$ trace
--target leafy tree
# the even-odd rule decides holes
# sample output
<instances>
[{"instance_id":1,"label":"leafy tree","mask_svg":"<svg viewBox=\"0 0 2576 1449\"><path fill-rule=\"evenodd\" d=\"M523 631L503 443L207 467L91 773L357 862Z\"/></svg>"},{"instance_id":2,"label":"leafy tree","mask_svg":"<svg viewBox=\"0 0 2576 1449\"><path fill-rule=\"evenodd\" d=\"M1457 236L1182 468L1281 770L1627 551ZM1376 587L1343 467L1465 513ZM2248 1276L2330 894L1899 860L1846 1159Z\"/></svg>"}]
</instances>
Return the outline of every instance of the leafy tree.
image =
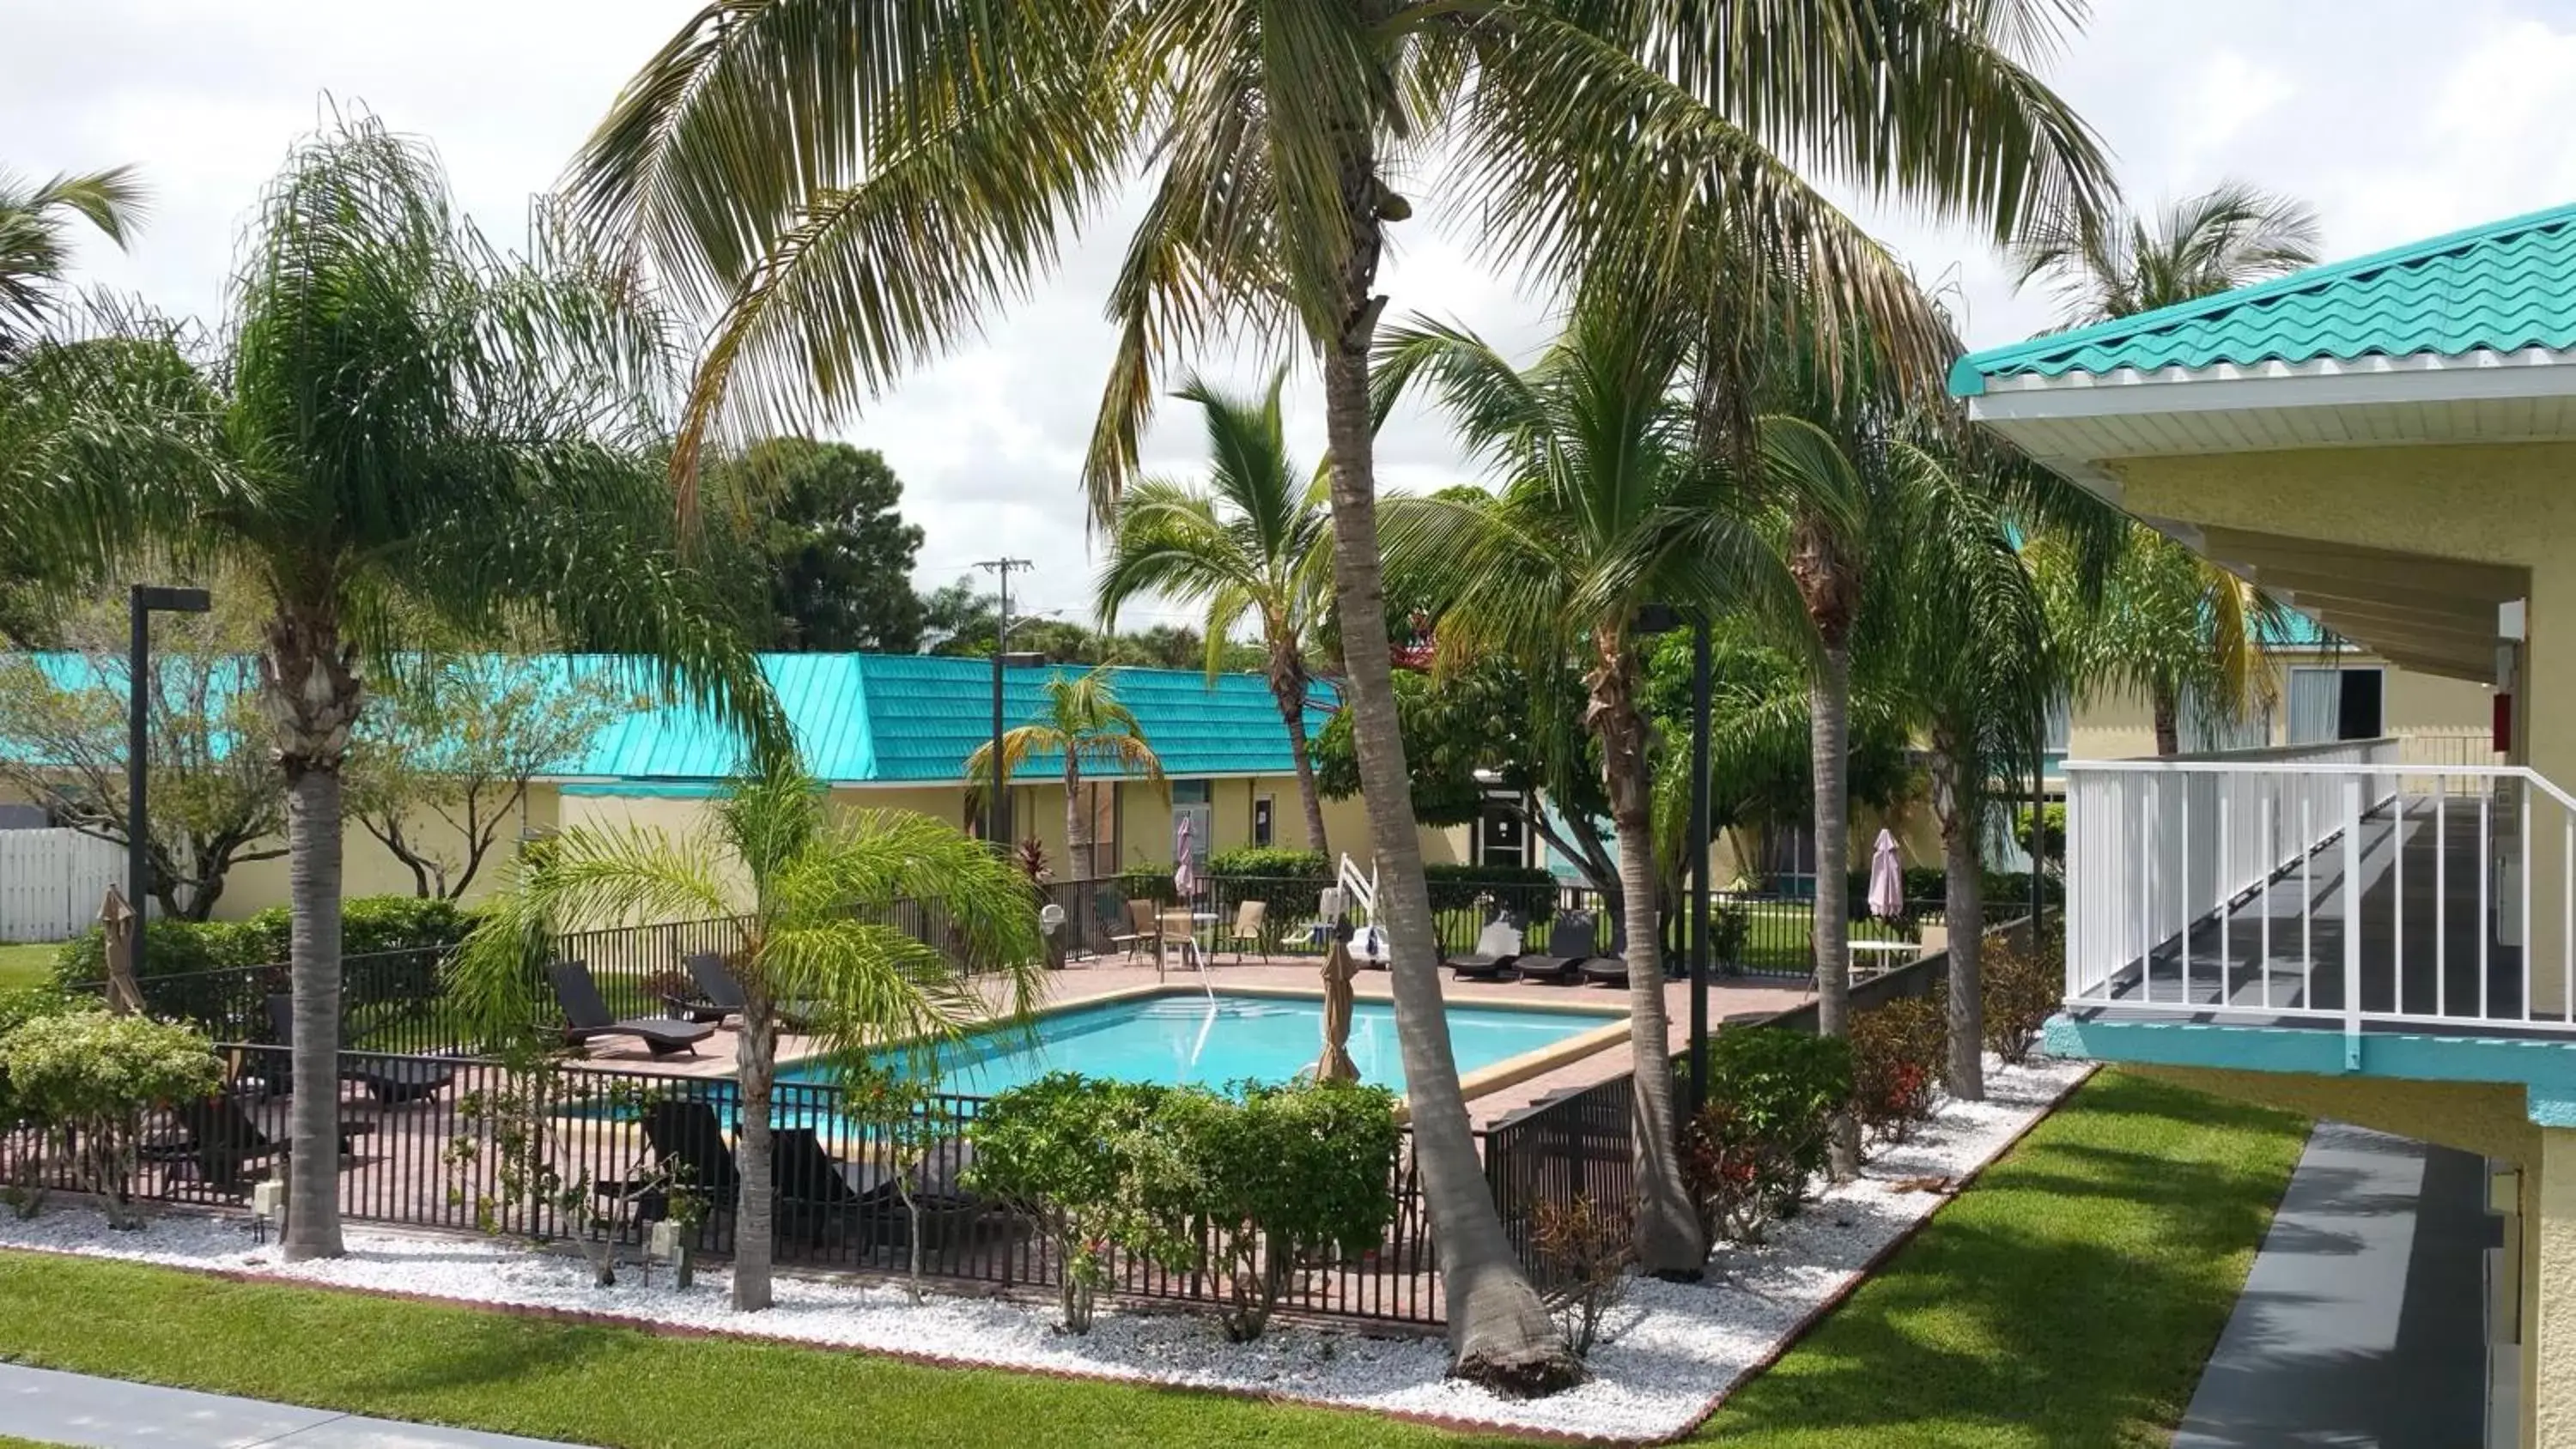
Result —
<instances>
[{"instance_id":1,"label":"leafy tree","mask_svg":"<svg viewBox=\"0 0 2576 1449\"><path fill-rule=\"evenodd\" d=\"M102 317L99 335L32 346L0 381L0 437L0 531L43 540L99 573L151 543L248 580L263 614L256 666L266 745L285 781L291 886L295 1074L306 1083L333 1080L340 1033L343 764L366 702L368 672L401 673L423 616L468 637L488 637L519 621L640 657L654 685L695 695L769 754L787 748L784 723L704 579L678 562L665 466L671 347L630 281L567 249L541 216L531 257L500 255L452 211L445 179L427 148L357 115L300 144L264 195L247 235L215 354L191 356L178 329L150 317ZM329 1092L299 1092L290 1114L288 1260L340 1253L336 1102Z\"/></svg>"},{"instance_id":2,"label":"leafy tree","mask_svg":"<svg viewBox=\"0 0 2576 1449\"><path fill-rule=\"evenodd\" d=\"M921 649L932 654L990 654L999 616L998 594L980 591L972 577L962 576L920 598Z\"/></svg>"},{"instance_id":3,"label":"leafy tree","mask_svg":"<svg viewBox=\"0 0 2576 1449\"><path fill-rule=\"evenodd\" d=\"M1162 768L1133 712L1117 699L1114 677L1101 667L1075 677L1058 672L1047 681L1048 718L1007 731L1003 736L1000 778L1004 785L1036 755L1053 753L1060 757L1066 801L1066 837L1068 856L1080 860L1080 879L1092 879L1100 875L1091 840L1092 811L1084 808L1081 770L1086 762L1112 765L1160 782ZM989 742L972 751L965 762L966 773L980 791L991 789L994 776L993 747Z\"/></svg>"},{"instance_id":4,"label":"leafy tree","mask_svg":"<svg viewBox=\"0 0 2576 1449\"><path fill-rule=\"evenodd\" d=\"M1036 897L1012 865L946 823L906 811L830 811L822 786L789 765L761 777L737 781L716 803L710 824L681 837L647 825L578 826L562 832L486 910L451 974L458 1003L494 1040L524 1034L536 1014L527 949L553 930L636 920L721 920L728 937L718 948L745 997L736 1054L739 1177L746 1185L771 1182L772 1094L780 1007L811 1002L827 1060L844 1054L860 1059L889 1041L944 1042L987 1019L990 1008L974 977L997 978L1010 1012L1025 1016L1044 987ZM773 1204L769 1193L746 1190L737 1206L731 1303L739 1311L765 1310L772 1302ZM933 911L946 927L948 948L926 943L887 921L905 900Z\"/></svg>"},{"instance_id":5,"label":"leafy tree","mask_svg":"<svg viewBox=\"0 0 2576 1449\"><path fill-rule=\"evenodd\" d=\"M244 651L253 637L234 609L210 616L156 620L154 667L149 689L147 786L150 808L145 846L155 899L166 916L192 921L208 920L233 866L284 856L285 784L254 742L263 731L254 664ZM130 676L121 610L99 602L67 613L63 638L79 647L47 659L24 655L0 659L0 779L65 825L122 846L128 842L127 771Z\"/></svg>"},{"instance_id":6,"label":"leafy tree","mask_svg":"<svg viewBox=\"0 0 2576 1449\"><path fill-rule=\"evenodd\" d=\"M1208 486L1202 490L1174 480L1145 479L1127 489L1111 535L1111 554L1098 580L1097 608L1104 625L1114 629L1117 609L1139 596L1158 594L1205 605L1206 668L1212 681L1226 661L1225 643L1247 616L1256 619L1265 652L1264 669L1288 738L1311 850L1329 850L1304 716L1311 682L1307 656L1311 633L1324 601L1329 572L1329 510L1321 476L1305 480L1287 456L1280 399L1287 372L1280 369L1260 399L1231 396L1192 378L1179 395L1203 409L1210 457Z\"/></svg>"},{"instance_id":7,"label":"leafy tree","mask_svg":"<svg viewBox=\"0 0 2576 1449\"><path fill-rule=\"evenodd\" d=\"M1383 618L1368 377L1388 230L1414 214L1390 181L1448 154L1498 256L1569 275L1589 265L1711 289L1680 300L1695 315L1747 255L1798 278L1830 326L1865 317L1905 342L1919 380L1946 368L1946 339L1901 271L1781 158L1794 154L1841 183L2014 235L2036 212L2091 203L2109 187L2090 133L2023 65L2053 40L2061 10L2027 0L1833 1L1746 11L1657 1L1107 0L947 7L892 23L869 4L758 0L700 12L632 81L574 166L576 202L719 320L675 461L683 479L709 430L850 407L1022 290L1141 160L1155 171L1109 310L1121 334L1085 474L1103 522L1114 510L1169 356L1223 332L1314 348L1321 361L1332 484L1335 589L1394 979L1417 1155L1439 1238L1458 1371L1527 1391L1557 1387L1580 1372L1512 1258L1479 1169L1441 1017L1435 936L1411 817Z\"/></svg>"},{"instance_id":8,"label":"leafy tree","mask_svg":"<svg viewBox=\"0 0 2576 1449\"><path fill-rule=\"evenodd\" d=\"M915 652L922 643L925 608L909 581L923 533L900 517L901 482L876 451L803 437L764 439L714 473L709 484L728 500L748 535L745 542L768 576L767 609L755 636L762 648L801 652Z\"/></svg>"},{"instance_id":9,"label":"leafy tree","mask_svg":"<svg viewBox=\"0 0 2576 1449\"><path fill-rule=\"evenodd\" d=\"M2043 281L2060 301L2063 326L2079 327L2214 295L2317 264L2322 232L2316 212L2308 203L2232 180L2172 204L2155 218L2124 212L2062 214L2044 218L2012 246L2017 288Z\"/></svg>"},{"instance_id":10,"label":"leafy tree","mask_svg":"<svg viewBox=\"0 0 2576 1449\"><path fill-rule=\"evenodd\" d=\"M579 759L599 732L616 719L650 704L606 670L577 670L568 675L535 661L489 654L428 660L394 673L353 734L345 768L347 805L352 816L411 872L419 898L461 899L476 878L495 843L511 824L535 778Z\"/></svg>"},{"instance_id":11,"label":"leafy tree","mask_svg":"<svg viewBox=\"0 0 2576 1449\"><path fill-rule=\"evenodd\" d=\"M146 210L145 193L129 166L80 175L59 174L31 187L6 172L0 172L0 359L27 344L54 311L60 280L71 254L70 220L79 216L122 249Z\"/></svg>"}]
</instances>

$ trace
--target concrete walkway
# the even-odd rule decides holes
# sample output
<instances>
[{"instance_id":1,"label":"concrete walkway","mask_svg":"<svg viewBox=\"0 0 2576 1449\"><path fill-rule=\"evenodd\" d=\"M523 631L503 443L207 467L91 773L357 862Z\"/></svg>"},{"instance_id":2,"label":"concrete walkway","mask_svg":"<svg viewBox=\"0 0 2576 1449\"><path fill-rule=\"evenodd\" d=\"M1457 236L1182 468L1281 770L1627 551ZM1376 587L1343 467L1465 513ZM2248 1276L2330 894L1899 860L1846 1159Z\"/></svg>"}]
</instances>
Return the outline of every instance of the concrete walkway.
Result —
<instances>
[{"instance_id":1,"label":"concrete walkway","mask_svg":"<svg viewBox=\"0 0 2576 1449\"><path fill-rule=\"evenodd\" d=\"M42 1443L96 1449L263 1449L269 1445L292 1449L566 1449L549 1441L404 1423L94 1377L0 1364L0 1431Z\"/></svg>"},{"instance_id":2,"label":"concrete walkway","mask_svg":"<svg viewBox=\"0 0 2576 1449\"><path fill-rule=\"evenodd\" d=\"M2480 1158L2329 1121L2316 1127L2176 1438L2176 1449L2272 1449L2276 1446L2411 1449L2415 1446L2471 1446L2480 1442L2485 1382L2482 1254L2489 1238Z\"/></svg>"}]
</instances>

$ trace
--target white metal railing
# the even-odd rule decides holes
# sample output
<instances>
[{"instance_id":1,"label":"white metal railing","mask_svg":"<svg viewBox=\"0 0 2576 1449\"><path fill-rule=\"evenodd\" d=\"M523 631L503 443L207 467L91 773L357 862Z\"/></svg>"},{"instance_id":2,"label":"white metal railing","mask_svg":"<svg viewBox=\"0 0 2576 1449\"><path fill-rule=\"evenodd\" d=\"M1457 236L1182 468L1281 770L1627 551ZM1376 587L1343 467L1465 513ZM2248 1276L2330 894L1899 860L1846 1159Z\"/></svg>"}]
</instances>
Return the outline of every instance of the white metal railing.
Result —
<instances>
[{"instance_id":1,"label":"white metal railing","mask_svg":"<svg viewBox=\"0 0 2576 1449\"><path fill-rule=\"evenodd\" d=\"M2066 1003L2071 1007L2150 1010L2219 1018L2334 1017L2355 1038L2366 1024L2567 1029L2576 992L2576 799L2527 767L2427 760L2395 738L2156 759L2068 763ZM2533 937L2535 905L2547 940Z\"/></svg>"}]
</instances>

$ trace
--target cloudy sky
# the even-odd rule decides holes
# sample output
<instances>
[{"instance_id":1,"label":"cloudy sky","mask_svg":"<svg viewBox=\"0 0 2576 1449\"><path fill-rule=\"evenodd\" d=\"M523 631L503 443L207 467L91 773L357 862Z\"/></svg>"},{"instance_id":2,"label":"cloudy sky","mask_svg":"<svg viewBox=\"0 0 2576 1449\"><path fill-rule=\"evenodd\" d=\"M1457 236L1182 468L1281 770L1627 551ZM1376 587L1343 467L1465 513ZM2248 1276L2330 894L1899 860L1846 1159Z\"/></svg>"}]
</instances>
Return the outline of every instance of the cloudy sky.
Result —
<instances>
[{"instance_id":1,"label":"cloudy sky","mask_svg":"<svg viewBox=\"0 0 2576 1449\"><path fill-rule=\"evenodd\" d=\"M259 187L329 95L363 101L395 127L436 142L464 205L499 238L519 234L529 194L548 187L623 80L695 7L694 0L199 0L87 0L78 6L18 0L0 73L0 168L33 174L135 162L154 192L154 215L129 256L88 244L79 259L88 280L142 293L169 311L216 317L236 235ZM2049 66L2050 77L2105 137L2133 201L2148 205L2235 176L2310 199L2324 217L2329 257L2347 256L2576 198L2576 149L2563 145L2566 116L2576 113L2576 8L2527 0L2444 0L2437 25L2422 0L2099 0L2090 23ZM1036 296L873 407L846 435L883 451L907 483L906 511L927 528L919 579L933 585L1002 550L1038 561L1027 591L1037 607L1082 611L1092 573L1075 475L1113 339L1098 312L1118 241L1113 217ZM1471 238L1442 232L1435 196L1405 228L1385 285L1397 313L1413 308L1460 320L1518 348L1545 336L1544 306L1474 260ZM1862 214L1931 284L1951 287L1973 345L2015 340L2048 323L2044 300L2013 295L2001 266L1979 242L1899 215ZM1393 423L1381 457L1389 485L1427 487L1457 480L1452 448L1429 418ZM1148 443L1149 467L1186 472L1196 449L1192 422L1176 405ZM1320 408L1310 387L1294 397L1291 422L1306 458L1320 450ZM1211 375L1248 387L1262 374L1256 358L1206 358Z\"/></svg>"}]
</instances>

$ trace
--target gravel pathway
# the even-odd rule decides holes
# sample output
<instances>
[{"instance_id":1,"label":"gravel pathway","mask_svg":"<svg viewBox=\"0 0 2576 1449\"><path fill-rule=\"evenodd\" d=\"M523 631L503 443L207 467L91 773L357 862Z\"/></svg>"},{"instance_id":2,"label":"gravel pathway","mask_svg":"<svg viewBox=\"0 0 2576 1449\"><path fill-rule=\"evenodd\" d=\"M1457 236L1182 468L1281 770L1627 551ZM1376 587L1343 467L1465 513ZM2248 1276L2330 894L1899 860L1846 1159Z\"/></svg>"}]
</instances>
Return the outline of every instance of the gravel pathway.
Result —
<instances>
[{"instance_id":1,"label":"gravel pathway","mask_svg":"<svg viewBox=\"0 0 2576 1449\"><path fill-rule=\"evenodd\" d=\"M250 1243L239 1219L169 1215L134 1233L114 1233L89 1209L56 1209L30 1221L0 1220L0 1247L22 1247L479 1303L590 1314L949 1361L1232 1391L1620 1442L1657 1440L1683 1431L1854 1281L1871 1259L1946 1199L1938 1192L1898 1190L1909 1179L1958 1177L1982 1167L2083 1078L2090 1063L2036 1060L2025 1068L1989 1068L1989 1100L1948 1104L1908 1142L1882 1150L1859 1181L1830 1191L1758 1247L1721 1249L1702 1284L1633 1281L1591 1356L1592 1381L1545 1401L1515 1402L1445 1378L1446 1352L1437 1341L1389 1340L1303 1327L1277 1328L1254 1345L1228 1345L1210 1318L1104 1309L1088 1337L1054 1332L1051 1305L941 1296L914 1306L902 1288L779 1278L775 1309L748 1319L727 1309L721 1270L681 1293L659 1272L653 1284L594 1289L580 1260L497 1242L401 1235L352 1226L344 1259L289 1265Z\"/></svg>"}]
</instances>

